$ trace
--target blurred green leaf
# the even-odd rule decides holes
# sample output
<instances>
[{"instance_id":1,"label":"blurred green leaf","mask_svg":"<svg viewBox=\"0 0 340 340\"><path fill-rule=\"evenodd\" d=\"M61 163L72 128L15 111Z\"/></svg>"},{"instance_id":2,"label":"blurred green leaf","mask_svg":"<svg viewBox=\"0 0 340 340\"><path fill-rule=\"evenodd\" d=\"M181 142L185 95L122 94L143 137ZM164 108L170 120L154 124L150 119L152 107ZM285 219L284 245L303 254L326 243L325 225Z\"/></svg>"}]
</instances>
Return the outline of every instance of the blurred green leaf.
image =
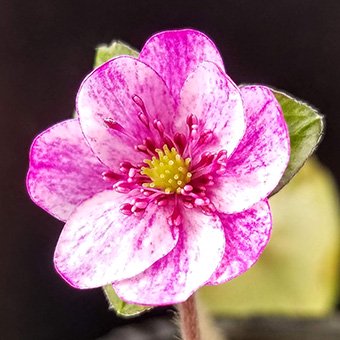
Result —
<instances>
[{"instance_id":1,"label":"blurred green leaf","mask_svg":"<svg viewBox=\"0 0 340 340\"><path fill-rule=\"evenodd\" d=\"M202 288L199 295L208 310L216 315L252 316L259 315L316 316L324 316L333 311L337 303L339 275L339 249L340 237L339 200L334 180L330 173L316 159L310 158L300 171L292 180L290 184L270 199L270 203L273 217L273 230L271 240L258 261L249 271L227 283L217 286L207 286Z\"/></svg>"},{"instance_id":2,"label":"blurred green leaf","mask_svg":"<svg viewBox=\"0 0 340 340\"><path fill-rule=\"evenodd\" d=\"M113 288L112 285L107 285L103 287L103 290L108 301L109 305L109 309L114 310L118 316L127 317L132 317L137 316L144 312L149 310L153 307L130 304L129 304L123 301L118 297Z\"/></svg>"},{"instance_id":3,"label":"blurred green leaf","mask_svg":"<svg viewBox=\"0 0 340 340\"><path fill-rule=\"evenodd\" d=\"M113 41L110 45L106 45L104 44L97 47L96 52L95 58L94 67L97 67L104 63L110 59L121 55L127 55L135 57L138 57L138 52L129 46L119 41Z\"/></svg>"},{"instance_id":4,"label":"blurred green leaf","mask_svg":"<svg viewBox=\"0 0 340 340\"><path fill-rule=\"evenodd\" d=\"M308 158L310 157L315 150L322 139L324 128L324 117L318 113L318 111L307 104L292 97L284 93L271 89L282 108L289 130L291 150L290 161L279 183L272 193L271 195L273 195L283 188L300 169Z\"/></svg>"}]
</instances>

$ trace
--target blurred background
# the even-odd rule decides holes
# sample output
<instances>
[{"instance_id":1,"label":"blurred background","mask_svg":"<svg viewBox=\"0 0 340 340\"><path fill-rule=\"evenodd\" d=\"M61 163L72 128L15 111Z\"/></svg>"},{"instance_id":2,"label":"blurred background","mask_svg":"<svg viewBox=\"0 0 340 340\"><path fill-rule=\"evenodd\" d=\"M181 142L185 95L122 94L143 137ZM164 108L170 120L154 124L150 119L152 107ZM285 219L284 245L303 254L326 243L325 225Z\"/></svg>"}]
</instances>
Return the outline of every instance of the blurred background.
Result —
<instances>
[{"instance_id":1,"label":"blurred background","mask_svg":"<svg viewBox=\"0 0 340 340\"><path fill-rule=\"evenodd\" d=\"M95 339L105 335L113 328L132 322L116 318L109 310L101 290L82 291L71 288L55 273L52 260L54 248L63 224L34 205L26 195L25 182L30 144L35 135L55 123L71 117L74 107L75 96L81 81L92 68L96 46L119 38L139 50L150 35L160 30L189 27L198 29L209 35L220 49L228 73L236 83L262 83L287 91L317 107L326 117L326 135L317 153L319 159L333 174L334 178L315 159L296 181L272 203L278 227L274 230L272 246L264 255L263 261L249 275L231 283L230 287L202 291L202 298L218 316L232 315L237 318L258 315L270 315L308 317L324 317L333 313L337 306L338 268L338 203L334 189L340 178L339 138L340 124L339 103L340 65L340 2L336 0L276 0L144 1L117 0L105 1L0 0L0 127L1 182L0 269L0 339ZM152 322L153 318L163 316L172 317L173 313L169 307L149 313L137 322Z\"/></svg>"}]
</instances>

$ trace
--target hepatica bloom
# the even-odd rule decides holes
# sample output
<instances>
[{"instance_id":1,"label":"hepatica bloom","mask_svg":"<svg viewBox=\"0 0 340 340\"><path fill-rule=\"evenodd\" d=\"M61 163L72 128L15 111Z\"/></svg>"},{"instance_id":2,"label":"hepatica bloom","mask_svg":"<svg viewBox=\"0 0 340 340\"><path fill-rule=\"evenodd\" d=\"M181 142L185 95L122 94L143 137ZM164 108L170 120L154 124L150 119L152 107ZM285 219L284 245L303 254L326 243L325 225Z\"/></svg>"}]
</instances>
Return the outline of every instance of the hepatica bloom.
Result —
<instances>
[{"instance_id":1,"label":"hepatica bloom","mask_svg":"<svg viewBox=\"0 0 340 340\"><path fill-rule=\"evenodd\" d=\"M279 182L289 160L289 139L287 129L280 106L269 89L263 86L245 86L238 88L225 72L221 56L212 41L200 32L192 30L164 31L151 37L144 46L138 58L123 56L112 59L96 69L84 79L77 96L77 118L65 121L51 127L36 138L31 149L27 187L33 201L48 212L66 223L56 247L54 261L56 269L69 284L78 288L94 288L112 283L117 294L127 302L149 305L163 305L182 302L201 286L220 284L241 274L255 263L268 241L271 229L271 214L266 198Z\"/></svg>"}]
</instances>

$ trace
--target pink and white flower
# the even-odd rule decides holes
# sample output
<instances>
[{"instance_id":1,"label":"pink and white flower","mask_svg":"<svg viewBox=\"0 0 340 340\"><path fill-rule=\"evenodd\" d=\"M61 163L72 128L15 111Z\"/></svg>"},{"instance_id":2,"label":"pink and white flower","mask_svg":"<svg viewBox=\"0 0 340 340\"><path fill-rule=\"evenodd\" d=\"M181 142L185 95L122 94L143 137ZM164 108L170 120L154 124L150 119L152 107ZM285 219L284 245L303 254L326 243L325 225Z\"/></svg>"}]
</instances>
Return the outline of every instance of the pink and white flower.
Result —
<instances>
[{"instance_id":1,"label":"pink and white flower","mask_svg":"<svg viewBox=\"0 0 340 340\"><path fill-rule=\"evenodd\" d=\"M269 88L257 85L238 88L225 72L221 56L212 41L200 32L188 29L162 32L151 37L144 46L138 58L123 56L112 59L89 74L81 85L77 98L78 118L64 121L46 130L35 139L31 148L27 187L33 201L48 212L66 223L56 247L54 261L56 269L69 284L78 288L94 288L112 283L118 295L125 301L145 305L164 305L182 302L204 284L220 284L240 275L254 264L269 240L271 229L271 216L267 198L279 181L289 161L289 136L280 106Z\"/></svg>"}]
</instances>

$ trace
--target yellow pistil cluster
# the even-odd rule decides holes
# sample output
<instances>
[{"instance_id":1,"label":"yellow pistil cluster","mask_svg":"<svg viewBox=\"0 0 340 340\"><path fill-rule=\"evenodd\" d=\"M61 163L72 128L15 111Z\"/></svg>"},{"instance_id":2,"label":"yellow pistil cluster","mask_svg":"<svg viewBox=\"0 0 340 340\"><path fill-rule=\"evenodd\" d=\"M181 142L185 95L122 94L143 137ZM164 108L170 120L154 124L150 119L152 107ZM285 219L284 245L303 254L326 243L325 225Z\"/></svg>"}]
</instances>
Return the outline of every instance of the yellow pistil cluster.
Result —
<instances>
[{"instance_id":1,"label":"yellow pistil cluster","mask_svg":"<svg viewBox=\"0 0 340 340\"><path fill-rule=\"evenodd\" d=\"M151 160L147 159L143 161L149 166L141 168L141 173L149 177L152 181L147 183L143 183L143 187L163 189L165 193L180 193L181 189L191 180L192 174L188 171L191 160L190 158L183 159L174 147L169 150L168 146L164 144L163 150L159 149L154 150L158 153L158 158L154 156Z\"/></svg>"}]
</instances>

